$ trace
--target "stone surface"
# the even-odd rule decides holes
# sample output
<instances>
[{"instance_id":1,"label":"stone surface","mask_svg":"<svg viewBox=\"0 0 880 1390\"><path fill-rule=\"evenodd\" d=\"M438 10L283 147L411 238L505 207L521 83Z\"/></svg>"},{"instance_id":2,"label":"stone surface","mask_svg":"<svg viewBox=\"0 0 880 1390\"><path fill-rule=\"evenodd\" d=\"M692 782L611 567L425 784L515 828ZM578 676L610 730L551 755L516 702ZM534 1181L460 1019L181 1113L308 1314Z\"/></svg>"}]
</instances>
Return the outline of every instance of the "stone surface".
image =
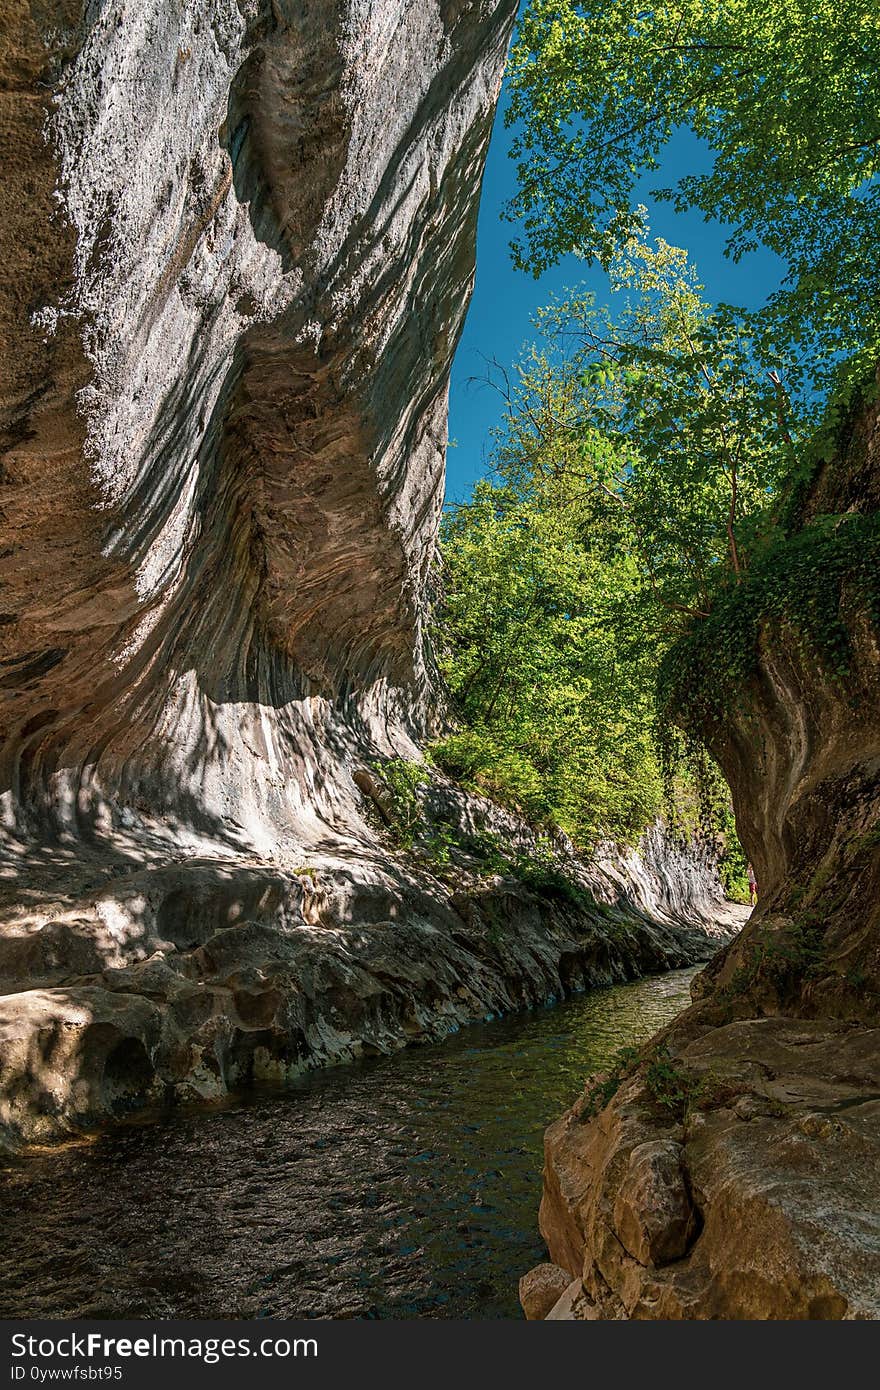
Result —
<instances>
[{"instance_id":1,"label":"stone surface","mask_svg":"<svg viewBox=\"0 0 880 1390\"><path fill-rule=\"evenodd\" d=\"M535 1267L519 1280L519 1299L527 1320L542 1320L546 1318L568 1288L572 1281L569 1273L555 1264L546 1263Z\"/></svg>"},{"instance_id":2,"label":"stone surface","mask_svg":"<svg viewBox=\"0 0 880 1390\"><path fill-rule=\"evenodd\" d=\"M417 757L441 707L423 625L443 487L448 375L472 287L478 193L516 0L147 0L143 3L3 0L0 100L11 139L3 178L0 437L0 881L0 1140L43 1139L158 1099L194 1099L425 1037L582 987L705 958L738 927L698 846L675 847L657 832L624 860L610 848L572 871L597 908L540 898L459 854L453 877L393 848L371 768L384 757ZM426 791L425 824L442 811L465 833L488 827L515 849L532 843L527 826L436 779Z\"/></svg>"},{"instance_id":3,"label":"stone surface","mask_svg":"<svg viewBox=\"0 0 880 1390\"><path fill-rule=\"evenodd\" d=\"M568 1284L564 1292L546 1316L546 1320L561 1320L576 1321L583 1317L590 1318L592 1314L585 1298L583 1286L581 1279L576 1279Z\"/></svg>"},{"instance_id":4,"label":"stone surface","mask_svg":"<svg viewBox=\"0 0 880 1390\"><path fill-rule=\"evenodd\" d=\"M847 1018L876 1023L880 1017L880 630L876 600L855 571L842 580L838 604L845 669L839 672L788 624L764 625L755 671L731 704L729 719L701 730L732 788L740 837L758 873L760 905L742 939L716 962L706 979L704 994L725 997L734 987L744 1011ZM875 380L856 393L839 428L835 451L818 469L793 524L805 527L831 515L844 527L851 518L876 519L880 497L880 417Z\"/></svg>"},{"instance_id":5,"label":"stone surface","mask_svg":"<svg viewBox=\"0 0 880 1390\"><path fill-rule=\"evenodd\" d=\"M588 1301L578 1316L651 1318L870 1319L880 1318L880 1223L875 1202L880 1161L880 1032L776 1018L744 1021L706 1034L684 1049L676 1065L697 1077L711 1077L712 1090L674 1132L639 1075L627 1082L600 1117L584 1124L575 1111L548 1129L541 1225L552 1258L583 1279ZM631 1231L655 1230L670 1207L665 1173L659 1195L654 1175L633 1184L633 1170L646 1174L645 1154L669 1154L670 1188L676 1191L672 1154L687 1166L687 1190L700 1224L683 1235L686 1195L679 1190L680 1212L668 1227L680 1236L659 1261L646 1240L631 1239Z\"/></svg>"},{"instance_id":6,"label":"stone surface","mask_svg":"<svg viewBox=\"0 0 880 1390\"><path fill-rule=\"evenodd\" d=\"M650 1140L631 1150L626 1172L616 1194L614 1209L614 1230L626 1252L643 1265L662 1265L677 1259L685 1254L696 1232L697 1223L683 1166L683 1151L681 1145L671 1140Z\"/></svg>"}]
</instances>

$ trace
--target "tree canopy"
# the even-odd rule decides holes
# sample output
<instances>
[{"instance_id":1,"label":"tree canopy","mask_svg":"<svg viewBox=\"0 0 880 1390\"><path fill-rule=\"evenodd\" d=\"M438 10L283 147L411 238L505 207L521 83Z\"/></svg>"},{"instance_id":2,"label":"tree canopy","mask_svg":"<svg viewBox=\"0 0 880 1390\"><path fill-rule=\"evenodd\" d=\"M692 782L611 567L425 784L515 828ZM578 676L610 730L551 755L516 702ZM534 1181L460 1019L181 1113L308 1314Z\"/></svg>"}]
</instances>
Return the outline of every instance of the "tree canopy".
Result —
<instances>
[{"instance_id":1,"label":"tree canopy","mask_svg":"<svg viewBox=\"0 0 880 1390\"><path fill-rule=\"evenodd\" d=\"M787 276L759 319L758 330L773 353L788 353L791 379L804 371L826 389L833 365L862 351L873 352L880 337L877 306L880 220L880 10L873 0L677 0L637 8L618 0L530 0L511 55L509 123L513 126L520 189L508 212L522 227L514 248L518 263L538 274L567 251L608 265L621 244L633 235L639 220L632 193L639 177L658 168L664 147L676 129L687 128L707 144L709 171L687 175L658 195L729 225L727 252L735 260L760 243L781 256Z\"/></svg>"},{"instance_id":2,"label":"tree canopy","mask_svg":"<svg viewBox=\"0 0 880 1390\"><path fill-rule=\"evenodd\" d=\"M626 614L640 583L637 566L627 551L611 557L605 536L595 532L595 508L570 480L544 479L518 483L478 482L471 501L452 510L444 521L445 602L438 622L438 647L462 726L440 746L436 756L451 771L525 811L534 821L555 823L584 846L605 835L633 839L656 814L662 802L662 787L651 738L652 710L649 648L632 639L632 625Z\"/></svg>"},{"instance_id":3,"label":"tree canopy","mask_svg":"<svg viewBox=\"0 0 880 1390\"><path fill-rule=\"evenodd\" d=\"M497 464L507 476L522 482L535 476L568 478L603 508L603 527L635 558L648 593L668 622L669 615L696 616L709 610L713 591L728 572L736 579L762 541L768 506L781 481L793 468L812 421L792 403L779 371L765 367L745 326L730 312L718 315L702 297L702 288L685 251L658 239L652 244L643 225L614 254L608 266L618 312L596 305L589 294L576 294L538 313L539 340L503 384L508 406L506 432L497 452Z\"/></svg>"}]
</instances>

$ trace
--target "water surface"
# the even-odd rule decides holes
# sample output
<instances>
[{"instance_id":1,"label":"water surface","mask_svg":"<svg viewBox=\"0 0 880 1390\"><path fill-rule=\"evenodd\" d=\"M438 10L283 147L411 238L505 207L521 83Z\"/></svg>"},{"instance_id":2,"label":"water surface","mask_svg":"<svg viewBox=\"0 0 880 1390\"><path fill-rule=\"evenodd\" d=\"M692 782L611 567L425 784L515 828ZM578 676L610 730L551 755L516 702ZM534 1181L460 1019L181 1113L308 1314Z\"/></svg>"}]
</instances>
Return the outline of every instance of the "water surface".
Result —
<instances>
[{"instance_id":1,"label":"water surface","mask_svg":"<svg viewBox=\"0 0 880 1390\"><path fill-rule=\"evenodd\" d=\"M441 1046L419 1047L385 1058L312 1074L283 1094L262 1095L223 1109L173 1113L158 1123L123 1128L92 1142L9 1162L0 1171L0 1317L519 1317L516 1289L519 1276L546 1256L536 1225L540 1197L543 1129L581 1092L586 1075L602 1067L619 1046L642 1041L687 1004L691 970L588 993L560 1005L465 1029Z\"/></svg>"}]
</instances>

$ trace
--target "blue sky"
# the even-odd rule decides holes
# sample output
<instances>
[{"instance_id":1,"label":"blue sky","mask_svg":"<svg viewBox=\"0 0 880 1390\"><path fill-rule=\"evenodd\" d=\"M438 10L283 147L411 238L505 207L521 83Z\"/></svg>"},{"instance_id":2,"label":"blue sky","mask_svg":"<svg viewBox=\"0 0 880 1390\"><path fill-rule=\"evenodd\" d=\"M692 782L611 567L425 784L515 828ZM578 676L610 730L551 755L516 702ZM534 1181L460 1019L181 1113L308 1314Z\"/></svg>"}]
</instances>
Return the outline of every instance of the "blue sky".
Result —
<instances>
[{"instance_id":1,"label":"blue sky","mask_svg":"<svg viewBox=\"0 0 880 1390\"><path fill-rule=\"evenodd\" d=\"M473 379L487 376L486 358L510 365L533 335L530 319L537 309L568 288L587 284L600 301L608 299L606 277L598 267L589 270L575 256L569 256L537 280L513 267L508 248L516 228L500 218L502 209L515 190L515 164L507 157L512 133L504 128L505 98L503 92L486 167L479 219L476 284L463 336L451 370L449 437L456 444L447 453L447 497L451 502L467 497L474 482L486 472L492 427L500 423L503 405L497 392ZM660 169L639 184L635 199L648 207L651 234L688 249L709 298L756 308L780 282L780 262L769 252L757 251L736 265L724 257L725 227L719 223L705 223L700 214L676 214L669 205L652 199L650 190L671 186L682 175L707 167L707 154L690 132L680 132L669 142Z\"/></svg>"}]
</instances>

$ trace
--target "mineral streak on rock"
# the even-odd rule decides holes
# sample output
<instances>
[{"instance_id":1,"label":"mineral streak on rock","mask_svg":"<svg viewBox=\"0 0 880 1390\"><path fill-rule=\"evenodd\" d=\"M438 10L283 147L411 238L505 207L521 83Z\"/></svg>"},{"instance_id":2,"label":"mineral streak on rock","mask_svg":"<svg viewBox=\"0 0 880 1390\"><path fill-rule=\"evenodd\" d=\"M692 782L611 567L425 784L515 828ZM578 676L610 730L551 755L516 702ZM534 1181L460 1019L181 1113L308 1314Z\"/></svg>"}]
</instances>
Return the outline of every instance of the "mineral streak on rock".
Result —
<instances>
[{"instance_id":1,"label":"mineral streak on rock","mask_svg":"<svg viewBox=\"0 0 880 1390\"><path fill-rule=\"evenodd\" d=\"M165 1096L199 1097L420 1037L440 1037L460 1023L590 984L705 958L731 926L705 931L723 912L709 865L684 852L676 885L654 838L625 863L609 854L585 871L587 885L617 918L539 900L508 879L490 884L464 866L457 891L394 851L353 775L383 755L416 756L437 702L423 625L442 494L448 374L472 286L478 193L516 0L116 0L83 8L73 0L3 0L4 247L0 489L0 1133L8 1141L47 1136ZM459 795L456 815L522 839L523 826Z\"/></svg>"}]
</instances>

